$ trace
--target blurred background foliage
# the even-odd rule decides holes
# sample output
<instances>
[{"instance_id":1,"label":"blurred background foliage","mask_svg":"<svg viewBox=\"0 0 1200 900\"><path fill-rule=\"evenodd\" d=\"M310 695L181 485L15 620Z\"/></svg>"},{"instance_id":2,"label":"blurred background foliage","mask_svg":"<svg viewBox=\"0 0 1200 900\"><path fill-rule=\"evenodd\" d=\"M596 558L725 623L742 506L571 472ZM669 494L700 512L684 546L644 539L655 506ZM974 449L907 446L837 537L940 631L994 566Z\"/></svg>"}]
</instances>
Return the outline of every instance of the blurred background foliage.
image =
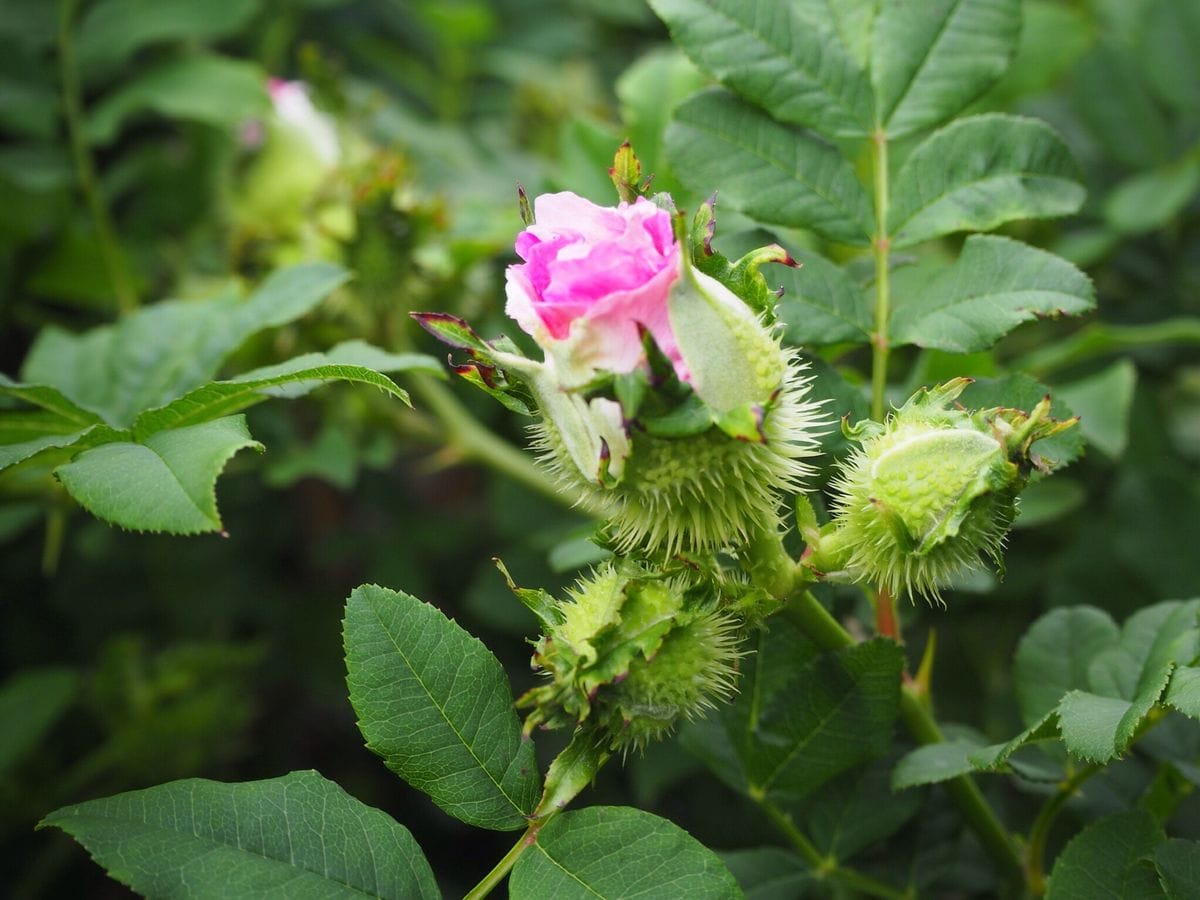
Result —
<instances>
[{"instance_id":1,"label":"blurred background foliage","mask_svg":"<svg viewBox=\"0 0 1200 900\"><path fill-rule=\"evenodd\" d=\"M355 277L300 322L255 335L231 360L236 372L350 338L439 354L407 318L409 310L447 310L471 319L487 335L503 328L503 273L519 223L515 192L569 189L605 204L615 200L606 172L618 142L630 138L655 184L689 209L700 201L674 178L661 148L672 105L704 83L641 0L59 0L8 0L0 6L0 371L13 376L41 328L87 329L160 297L204 298L298 260L325 259L346 265ZM219 488L228 538L128 534L66 507L52 486L0 481L0 881L17 897L123 895L64 836L31 831L39 816L62 804L191 775L243 781L313 767L411 828L450 893L465 891L507 849L504 837L470 833L389 775L363 747L345 696L339 625L343 599L360 582L398 587L439 605L499 654L522 691L534 625L489 561L501 556L519 582L561 589L594 555L587 520L552 497L544 482L479 466L462 431L465 413L514 446L524 441L520 422L468 386L404 377L415 410L360 386L334 385L298 404L258 406L249 417L268 454L236 460ZM1039 115L1061 130L1083 167L1090 195L1083 211L1065 222L1009 225L1006 231L1069 257L1095 278L1101 310L1087 321L1028 324L988 353L965 357L910 348L898 354L898 400L916 385L955 375L1024 372L1050 385L1083 419L1087 457L1029 492L1008 550L1007 578L962 585L943 609L906 610L914 658L936 626L939 652L934 678L940 715L1001 739L1019 728L1009 677L1013 648L1030 621L1052 606L1090 602L1120 617L1158 600L1195 595L1200 587L1200 98L1200 5L1169 0L1026 0L1022 45L1012 70L976 107ZM775 840L689 757L661 746L601 775L595 801L631 802L666 815L718 850ZM337 156L325 158L273 112L269 78L305 81L311 101L336 123ZM835 346L810 348L822 390L861 415L865 356ZM1135 755L1109 772L1077 812L1126 796L1154 772ZM719 217L718 245L728 254L762 242L763 228L729 212ZM806 233L773 232L771 239L838 258L841 251ZM840 616L871 621L853 593L829 593ZM1200 805L1185 801L1177 815L1183 835L1200 838ZM909 262L937 261L943 246L919 247ZM782 274L795 296L803 275Z\"/></svg>"}]
</instances>

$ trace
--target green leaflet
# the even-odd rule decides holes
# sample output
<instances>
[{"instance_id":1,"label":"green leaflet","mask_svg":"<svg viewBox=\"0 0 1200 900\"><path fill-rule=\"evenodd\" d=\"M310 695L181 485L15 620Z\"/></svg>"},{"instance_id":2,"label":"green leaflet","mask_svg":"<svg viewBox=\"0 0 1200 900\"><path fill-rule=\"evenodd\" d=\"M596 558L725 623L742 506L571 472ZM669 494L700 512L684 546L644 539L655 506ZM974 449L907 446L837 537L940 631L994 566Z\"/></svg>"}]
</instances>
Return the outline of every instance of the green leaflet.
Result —
<instances>
[{"instance_id":1,"label":"green leaflet","mask_svg":"<svg viewBox=\"0 0 1200 900\"><path fill-rule=\"evenodd\" d=\"M49 385L25 384L15 382L0 373L0 393L26 402L50 413L62 424L77 426L86 426L100 422L101 418L94 412L82 408L73 402L58 389Z\"/></svg>"},{"instance_id":2,"label":"green leaflet","mask_svg":"<svg viewBox=\"0 0 1200 900\"><path fill-rule=\"evenodd\" d=\"M143 112L153 112L165 117L225 127L234 127L248 119L265 115L270 109L265 72L258 66L245 61L208 53L199 53L170 60L141 73L103 97L90 113L86 125L87 138L94 144L107 144L114 140L128 121Z\"/></svg>"},{"instance_id":3,"label":"green leaflet","mask_svg":"<svg viewBox=\"0 0 1200 900\"><path fill-rule=\"evenodd\" d=\"M1001 236L973 235L968 238L956 263L934 275L927 283L897 303L890 334L894 346L908 343L962 353L986 350L1013 328L1035 318L1084 313L1095 307L1094 289L1089 278L1068 262L1052 254Z\"/></svg>"},{"instance_id":4,"label":"green leaflet","mask_svg":"<svg viewBox=\"0 0 1200 900\"><path fill-rule=\"evenodd\" d=\"M1140 234L1162 228L1184 210L1200 188L1200 159L1193 154L1166 165L1138 173L1120 184L1108 197L1104 206L1105 217L1109 225L1118 232L1125 234Z\"/></svg>"},{"instance_id":5,"label":"green leaflet","mask_svg":"<svg viewBox=\"0 0 1200 900\"><path fill-rule=\"evenodd\" d=\"M291 398L303 395L321 384L337 380L370 384L407 403L409 396L390 379L371 368L336 363L337 353L335 348L327 354L314 353L296 357L281 364L249 372L226 381L212 382L193 390L162 407L142 412L133 423L133 432L139 440L164 429L184 427L236 412L276 396ZM427 369L434 362L428 357L412 355L419 361L418 367Z\"/></svg>"},{"instance_id":6,"label":"green leaflet","mask_svg":"<svg viewBox=\"0 0 1200 900\"><path fill-rule=\"evenodd\" d=\"M221 530L222 524L216 506L215 481L231 457L243 448L263 450L263 446L249 435L243 416L238 415L152 434L139 443L123 441L103 444L83 452L71 462L57 468L54 472L73 498L94 515L127 529L191 534Z\"/></svg>"},{"instance_id":7,"label":"green leaflet","mask_svg":"<svg viewBox=\"0 0 1200 900\"><path fill-rule=\"evenodd\" d=\"M129 432L124 430L119 431L101 423L64 434L52 433L11 444L0 444L0 471L21 463L54 465L60 462L65 462L80 452L94 446L115 441L127 440L130 436Z\"/></svg>"},{"instance_id":8,"label":"green leaflet","mask_svg":"<svg viewBox=\"0 0 1200 900\"><path fill-rule=\"evenodd\" d=\"M308 263L273 272L245 301L230 293L205 300L160 302L145 308L113 325L95 328L78 335L51 328L40 333L21 369L22 382L53 387L79 407L99 415L112 426L128 426L142 410L161 405L213 379L225 358L255 332L299 319L350 276L343 268L327 263Z\"/></svg>"},{"instance_id":9,"label":"green leaflet","mask_svg":"<svg viewBox=\"0 0 1200 900\"><path fill-rule=\"evenodd\" d=\"M6 775L29 754L38 748L40 742L73 702L80 686L80 677L74 670L60 667L21 670L7 679L0 687L0 779Z\"/></svg>"},{"instance_id":10,"label":"green leaflet","mask_svg":"<svg viewBox=\"0 0 1200 900\"><path fill-rule=\"evenodd\" d=\"M1188 716L1194 719L1200 719L1200 668L1192 666L1181 666L1175 670L1168 689L1164 698L1165 703Z\"/></svg>"},{"instance_id":11,"label":"green leaflet","mask_svg":"<svg viewBox=\"0 0 1200 900\"><path fill-rule=\"evenodd\" d=\"M225 358L253 333L301 317L348 277L344 269L324 262L296 266L273 273L246 301L230 294L200 301L167 301L144 309L118 322L77 335L54 329L43 330L22 367L23 384L0 375L0 392L39 409L0 411L0 468L42 466L53 471L74 498L97 516L129 529L190 534L221 529L212 486L227 460L242 447L263 448L247 434L243 420L230 415L269 398L301 396L321 384L340 379L373 385L407 403L407 394L381 373L402 370L442 375L436 360L419 354L392 354L356 340L221 381L211 381Z\"/></svg>"},{"instance_id":12,"label":"green leaflet","mask_svg":"<svg viewBox=\"0 0 1200 900\"><path fill-rule=\"evenodd\" d=\"M1065 745L1074 755L1102 763L1125 751L1150 712L1163 695L1175 665L1194 662L1200 645L1200 631L1197 627L1197 612L1200 608L1200 601L1162 603L1140 610L1128 619L1123 627L1119 644L1104 649L1095 656L1088 668L1088 691L1074 690L1064 697L1059 707L1060 725Z\"/></svg>"},{"instance_id":13,"label":"green leaflet","mask_svg":"<svg viewBox=\"0 0 1200 900\"><path fill-rule=\"evenodd\" d=\"M201 41L214 39L237 33L261 8L261 0L226 0L221 5L197 4L188 0L159 0L151 5L134 0L105 0L88 8L78 27L77 48L80 64L92 76L95 70L110 72L144 46L163 41Z\"/></svg>"},{"instance_id":14,"label":"green leaflet","mask_svg":"<svg viewBox=\"0 0 1200 900\"><path fill-rule=\"evenodd\" d=\"M892 772L897 760L893 754L847 772L829 781L805 801L803 807L803 829L811 838L815 847L824 854L840 861L848 860L864 849L893 835L915 816L924 804L925 798L921 791L896 792L892 783Z\"/></svg>"},{"instance_id":15,"label":"green leaflet","mask_svg":"<svg viewBox=\"0 0 1200 900\"><path fill-rule=\"evenodd\" d=\"M1058 857L1051 874L1046 895L1047 900L1136 900L1164 897L1153 867L1143 865L1142 858L1151 855L1164 840L1162 830L1147 812L1136 810L1107 817L1090 825L1073 838Z\"/></svg>"},{"instance_id":16,"label":"green leaflet","mask_svg":"<svg viewBox=\"0 0 1200 900\"><path fill-rule=\"evenodd\" d=\"M1044 718L1007 742L984 747L970 753L968 758L972 766L983 771L999 771L1008 767L1014 754L1022 748L1059 737L1059 722L1057 711L1046 714Z\"/></svg>"},{"instance_id":17,"label":"green leaflet","mask_svg":"<svg viewBox=\"0 0 1200 900\"><path fill-rule=\"evenodd\" d=\"M1079 210L1085 195L1078 167L1065 143L1051 127L1037 120L998 114L962 118L929 136L908 157L895 178L889 210L888 228L893 248L902 248L957 231L988 231L1012 220L1066 215Z\"/></svg>"},{"instance_id":18,"label":"green leaflet","mask_svg":"<svg viewBox=\"0 0 1200 900\"><path fill-rule=\"evenodd\" d=\"M161 407L139 413L131 430L117 430L99 423L65 434L51 433L0 446L0 470L21 462L49 464L68 463L54 471L74 498L99 517L131 529L187 534L221 529L211 486L229 457L244 446L263 447L250 439L240 416L240 430L232 432L217 425L217 421L274 396L297 397L330 380L342 380L370 384L408 403L407 393L372 368L337 363L341 359L361 359L387 370L408 369L436 371L433 359L415 354L389 354L359 342L347 342L324 354L307 354L272 367L256 370L227 381L212 382L192 390ZM53 388L15 385L23 399L40 400L61 420L41 422L43 429L70 427L61 405L44 400L44 394L68 402ZM1 426L12 416L0 416Z\"/></svg>"},{"instance_id":19,"label":"green leaflet","mask_svg":"<svg viewBox=\"0 0 1200 900\"><path fill-rule=\"evenodd\" d=\"M1200 883L1200 842L1177 839L1169 839L1155 848L1153 860L1168 900L1195 900L1197 888Z\"/></svg>"},{"instance_id":20,"label":"green leaflet","mask_svg":"<svg viewBox=\"0 0 1200 900\"><path fill-rule=\"evenodd\" d=\"M1031 727L1057 706L1065 694L1073 690L1086 688L1088 684L1088 669L1094 657L1101 651L1117 644L1120 634L1119 628L1107 613L1092 607L1078 606L1054 610L1038 619L1029 629L1019 643L1014 660L1014 678L1018 703L1026 726Z\"/></svg>"},{"instance_id":21,"label":"green leaflet","mask_svg":"<svg viewBox=\"0 0 1200 900\"><path fill-rule=\"evenodd\" d=\"M820 880L808 865L796 854L777 847L763 847L722 853L721 857L745 892L748 900L781 900L808 896L808 891L819 884Z\"/></svg>"},{"instance_id":22,"label":"green leaflet","mask_svg":"<svg viewBox=\"0 0 1200 900\"><path fill-rule=\"evenodd\" d=\"M1130 417L1138 375L1136 366L1130 359L1121 359L1092 375L1057 387L1055 392L1080 418L1080 430L1088 443L1112 459L1119 459L1127 447L1129 436Z\"/></svg>"},{"instance_id":23,"label":"green leaflet","mask_svg":"<svg viewBox=\"0 0 1200 900\"><path fill-rule=\"evenodd\" d=\"M49 814L38 827L59 827L80 842L114 879L149 897L225 898L232 897L288 897L296 900L375 897L397 900L432 900L440 895L428 864L409 831L385 814L364 805L312 770L261 781L234 785L192 778L66 807Z\"/></svg>"},{"instance_id":24,"label":"green leaflet","mask_svg":"<svg viewBox=\"0 0 1200 900\"><path fill-rule=\"evenodd\" d=\"M428 794L445 812L477 827L506 830L523 828L538 799L540 780L531 742L523 741L507 678L498 660L484 645L433 607L409 595L366 584L356 589L347 600L344 631L350 697L369 748L381 756L389 768L411 785Z\"/></svg>"},{"instance_id":25,"label":"green leaflet","mask_svg":"<svg viewBox=\"0 0 1200 900\"><path fill-rule=\"evenodd\" d=\"M1060 726L1064 743L1075 756L1094 762L1108 762L1124 749L1127 739L1118 750L1121 733L1131 731L1126 722L1148 712L1155 699L1152 695L1144 696L1136 709L1128 700L1103 696L1089 692L1076 690L1064 696L1059 706ZM1165 685L1165 679L1158 687L1160 692Z\"/></svg>"},{"instance_id":26,"label":"green leaflet","mask_svg":"<svg viewBox=\"0 0 1200 900\"><path fill-rule=\"evenodd\" d=\"M893 771L892 788L897 791L917 786L945 781L971 772L976 768L970 759L971 754L983 749L980 744L965 740L955 740L918 747L903 757Z\"/></svg>"},{"instance_id":27,"label":"green leaflet","mask_svg":"<svg viewBox=\"0 0 1200 900\"><path fill-rule=\"evenodd\" d=\"M1200 110L1200 63L1194 49L1200 41L1200 7L1193 3L1170 0L1157 0L1151 4L1145 28L1145 49L1138 62L1144 69L1151 85L1160 98L1180 112L1193 115Z\"/></svg>"},{"instance_id":28,"label":"green leaflet","mask_svg":"<svg viewBox=\"0 0 1200 900\"><path fill-rule=\"evenodd\" d=\"M1118 630L1106 613L1086 606L1053 610L1033 624L1017 649L1015 673L1018 697L1028 729L1007 743L969 752L968 760L979 769L994 769L1006 763L1010 755L1022 746L1058 735L1073 756L1102 764L1125 753L1157 708L1165 703L1192 717L1198 715L1196 670L1192 666L1200 655L1200 600L1163 602L1138 611ZM911 766L914 779L922 776L921 760L904 761L900 767Z\"/></svg>"},{"instance_id":29,"label":"green leaflet","mask_svg":"<svg viewBox=\"0 0 1200 900\"><path fill-rule=\"evenodd\" d=\"M1131 50L1103 40L1079 61L1072 78L1073 106L1085 125L1109 157L1136 169L1148 168L1167 163L1174 152L1171 128L1165 115L1146 87L1136 58Z\"/></svg>"},{"instance_id":30,"label":"green leaflet","mask_svg":"<svg viewBox=\"0 0 1200 900\"><path fill-rule=\"evenodd\" d=\"M792 126L782 124L727 91L712 89L695 94L677 108L666 135L666 152L676 176L698 193L707 194L719 189L719 200L765 223L808 228L836 241L865 247L873 228L870 202L850 165L833 146Z\"/></svg>"},{"instance_id":31,"label":"green leaflet","mask_svg":"<svg viewBox=\"0 0 1200 900\"><path fill-rule=\"evenodd\" d=\"M874 90L876 124L892 138L938 124L961 110L1004 74L1016 49L1021 25L1020 0L884 0L874 26L872 51L871 82Z\"/></svg>"},{"instance_id":32,"label":"green leaflet","mask_svg":"<svg viewBox=\"0 0 1200 900\"><path fill-rule=\"evenodd\" d=\"M860 2L834 16L831 28L829 5L819 0L783 3L772 0L651 0L650 5L669 27L674 41L698 66L781 121L799 124L830 137L869 134L871 126L871 96L867 78L854 54L861 53L868 10ZM849 38L850 44L845 43L835 27Z\"/></svg>"},{"instance_id":33,"label":"green leaflet","mask_svg":"<svg viewBox=\"0 0 1200 900\"><path fill-rule=\"evenodd\" d=\"M769 796L782 803L799 799L854 765L881 755L889 744L897 708L901 659L896 643L884 640L869 641L838 653L819 653L796 631L782 622L772 622L770 630L759 638L757 651L745 669L738 698L704 720L683 730L684 744L730 786L742 793Z\"/></svg>"},{"instance_id":34,"label":"green leaflet","mask_svg":"<svg viewBox=\"0 0 1200 900\"><path fill-rule=\"evenodd\" d=\"M593 807L561 814L549 822L517 862L510 877L509 894L513 900L576 900L677 897L701 900L732 900L743 896L742 890L719 857L670 821L630 807Z\"/></svg>"}]
</instances>

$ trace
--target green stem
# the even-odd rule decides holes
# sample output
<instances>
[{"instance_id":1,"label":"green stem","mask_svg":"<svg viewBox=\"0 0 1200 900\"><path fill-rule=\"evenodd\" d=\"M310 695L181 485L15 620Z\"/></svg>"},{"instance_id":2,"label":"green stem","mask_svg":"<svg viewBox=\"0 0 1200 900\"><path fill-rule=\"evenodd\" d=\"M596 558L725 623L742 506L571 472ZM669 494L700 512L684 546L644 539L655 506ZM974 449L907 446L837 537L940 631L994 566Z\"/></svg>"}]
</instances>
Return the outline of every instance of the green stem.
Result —
<instances>
[{"instance_id":1,"label":"green stem","mask_svg":"<svg viewBox=\"0 0 1200 900\"><path fill-rule=\"evenodd\" d=\"M527 453L502 440L481 424L466 410L446 387L429 376L413 375L410 382L413 392L418 395L444 428L446 440L462 458L482 463L547 497L568 506L576 505L578 498L568 493L545 474Z\"/></svg>"},{"instance_id":2,"label":"green stem","mask_svg":"<svg viewBox=\"0 0 1200 900\"><path fill-rule=\"evenodd\" d=\"M757 797L756 803L773 823L787 838L802 858L809 863L818 878L838 883L867 895L892 900L906 900L910 894L885 884L854 870L840 866L835 858L822 855L803 832L796 826L791 816L765 797Z\"/></svg>"},{"instance_id":3,"label":"green stem","mask_svg":"<svg viewBox=\"0 0 1200 900\"><path fill-rule=\"evenodd\" d=\"M1018 883L1024 882L1024 871L1015 842L999 820L973 780L965 774L947 783L947 789L984 848L1006 878ZM807 635L826 650L839 650L856 643L855 638L839 624L810 592L805 591L793 598L784 608L784 613L804 630ZM918 685L905 683L900 688L900 715L911 735L922 745L942 743L944 739Z\"/></svg>"},{"instance_id":4,"label":"green stem","mask_svg":"<svg viewBox=\"0 0 1200 900\"><path fill-rule=\"evenodd\" d=\"M1012 836L999 820L974 780L963 774L945 783L945 787L988 854L997 865L1005 878L1015 883L1024 883L1025 875L1020 855ZM922 745L939 744L945 740L925 699L926 695L915 685L907 683L901 685L900 702L900 715L911 735Z\"/></svg>"},{"instance_id":5,"label":"green stem","mask_svg":"<svg viewBox=\"0 0 1200 900\"><path fill-rule=\"evenodd\" d=\"M92 218L101 254L117 304L119 314L127 314L137 309L139 301L132 281L126 268L111 216L98 185L93 160L87 145L83 127L82 91L75 52L73 26L78 0L61 0L58 33L59 55L59 71L63 94L63 103L66 125L79 183Z\"/></svg>"},{"instance_id":6,"label":"green stem","mask_svg":"<svg viewBox=\"0 0 1200 900\"><path fill-rule=\"evenodd\" d=\"M48 578L56 573L61 557L65 536L71 501L61 488L57 488L46 514L45 539L41 561L41 573Z\"/></svg>"},{"instance_id":7,"label":"green stem","mask_svg":"<svg viewBox=\"0 0 1200 900\"><path fill-rule=\"evenodd\" d=\"M820 646L827 650L839 650L853 645L857 641L836 620L824 607L811 592L805 591L790 600L784 608L784 614Z\"/></svg>"},{"instance_id":8,"label":"green stem","mask_svg":"<svg viewBox=\"0 0 1200 900\"><path fill-rule=\"evenodd\" d=\"M525 850L535 842L538 831L553 814L546 819L533 821L514 845L487 875L473 888L465 895L464 900L478 900L485 897L504 880Z\"/></svg>"},{"instance_id":9,"label":"green stem","mask_svg":"<svg viewBox=\"0 0 1200 900\"><path fill-rule=\"evenodd\" d=\"M1055 794L1044 804L1031 828L1025 864L1025 878L1031 892L1036 896L1043 896L1047 887L1044 869L1044 851L1051 827L1062 809L1069 800L1087 780L1104 770L1105 766L1099 763L1092 763L1074 773L1065 781L1060 784ZM1151 711L1137 728L1131 741L1131 745L1141 739L1149 731L1166 718L1166 710L1160 706Z\"/></svg>"},{"instance_id":10,"label":"green stem","mask_svg":"<svg viewBox=\"0 0 1200 900\"><path fill-rule=\"evenodd\" d=\"M488 895L508 874L524 851L534 843L540 830L570 803L594 778L612 755L602 742L596 740L596 734L577 727L570 742L551 764L547 773L542 797L526 830L518 841L485 877L465 896L464 900L478 900Z\"/></svg>"},{"instance_id":11,"label":"green stem","mask_svg":"<svg viewBox=\"0 0 1200 900\"><path fill-rule=\"evenodd\" d=\"M798 580L803 574L783 545L783 536L772 526L769 530L763 529L752 535L745 549L746 570L754 584L758 586L780 601L785 600L795 592Z\"/></svg>"},{"instance_id":12,"label":"green stem","mask_svg":"<svg viewBox=\"0 0 1200 900\"><path fill-rule=\"evenodd\" d=\"M1084 782L1103 770L1103 765L1094 763L1079 770L1059 786L1058 790L1041 809L1030 832L1025 868L1026 881L1032 893L1039 897L1045 893L1046 883L1044 868L1044 858L1045 846L1052 826L1061 810Z\"/></svg>"},{"instance_id":13,"label":"green stem","mask_svg":"<svg viewBox=\"0 0 1200 900\"><path fill-rule=\"evenodd\" d=\"M874 332L872 336L872 418L879 421L883 419L885 406L889 352L890 287L889 276L890 237L887 232L889 201L888 147L886 133L880 129L873 133L871 145L875 200L875 232L872 243L875 266L875 295Z\"/></svg>"}]
</instances>

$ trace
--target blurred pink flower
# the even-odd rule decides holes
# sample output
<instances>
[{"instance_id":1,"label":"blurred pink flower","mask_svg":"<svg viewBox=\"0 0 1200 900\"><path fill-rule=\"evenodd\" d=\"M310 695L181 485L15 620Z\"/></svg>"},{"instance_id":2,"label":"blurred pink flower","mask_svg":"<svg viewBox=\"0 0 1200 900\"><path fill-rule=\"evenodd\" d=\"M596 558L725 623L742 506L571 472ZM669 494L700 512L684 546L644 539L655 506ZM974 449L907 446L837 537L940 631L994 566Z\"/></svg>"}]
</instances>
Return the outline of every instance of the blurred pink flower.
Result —
<instances>
[{"instance_id":1,"label":"blurred pink flower","mask_svg":"<svg viewBox=\"0 0 1200 900\"><path fill-rule=\"evenodd\" d=\"M312 102L306 85L300 81L288 81L273 77L268 80L268 91L278 120L285 126L303 138L308 143L320 162L328 166L336 165L340 159L341 151L335 125L331 117L317 109Z\"/></svg>"},{"instance_id":2,"label":"blurred pink flower","mask_svg":"<svg viewBox=\"0 0 1200 900\"><path fill-rule=\"evenodd\" d=\"M599 369L625 374L644 362L645 356L639 334L639 324L648 330L683 380L689 377L667 315L670 290L680 275L680 248L675 240L670 213L644 198L612 208L599 206L570 192L541 195L534 202L535 223L518 235L515 251L525 262L507 268L507 312L547 353L547 362L555 363L565 384L587 382Z\"/></svg>"}]
</instances>

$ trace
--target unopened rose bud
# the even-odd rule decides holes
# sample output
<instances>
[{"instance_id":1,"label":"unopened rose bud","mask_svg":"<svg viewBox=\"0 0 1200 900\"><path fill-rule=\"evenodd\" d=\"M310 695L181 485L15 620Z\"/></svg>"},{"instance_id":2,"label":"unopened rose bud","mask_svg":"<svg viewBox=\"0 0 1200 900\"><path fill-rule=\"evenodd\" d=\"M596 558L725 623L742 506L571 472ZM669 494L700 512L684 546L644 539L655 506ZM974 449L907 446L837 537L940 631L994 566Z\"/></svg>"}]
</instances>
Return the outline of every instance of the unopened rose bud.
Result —
<instances>
[{"instance_id":1,"label":"unopened rose bud","mask_svg":"<svg viewBox=\"0 0 1200 900\"><path fill-rule=\"evenodd\" d=\"M1029 413L1013 409L994 409L972 412L951 406L970 380L956 379L929 391L921 390L883 424L868 422L846 432L861 444L842 464L834 485L837 492L834 520L817 543L814 563L819 567L844 569L853 579L878 584L896 595L919 595L938 600L942 588L967 571L978 568L983 557L1002 569L1001 549L1015 515L1017 499L1037 461L1030 455L1030 444L1075 424L1050 420L1048 399Z\"/></svg>"},{"instance_id":2,"label":"unopened rose bud","mask_svg":"<svg viewBox=\"0 0 1200 900\"><path fill-rule=\"evenodd\" d=\"M691 589L682 581L624 566L605 565L577 585L564 602L546 601L540 609L545 633L536 646L533 665L550 681L527 692L518 701L518 706L531 708L524 728L593 727L612 750L638 749L670 732L679 721L694 718L733 692L736 674L738 626L731 616L718 611L706 591Z\"/></svg>"}]
</instances>

